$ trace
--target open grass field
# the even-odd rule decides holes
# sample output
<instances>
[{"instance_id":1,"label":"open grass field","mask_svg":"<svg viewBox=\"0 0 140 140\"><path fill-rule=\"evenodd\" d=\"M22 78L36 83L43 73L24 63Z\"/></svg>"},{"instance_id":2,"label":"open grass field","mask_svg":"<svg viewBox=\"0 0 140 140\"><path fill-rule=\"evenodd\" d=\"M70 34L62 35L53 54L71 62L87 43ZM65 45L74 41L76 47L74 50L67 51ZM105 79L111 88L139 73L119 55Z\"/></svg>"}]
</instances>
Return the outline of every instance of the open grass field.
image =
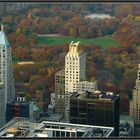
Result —
<instances>
[{"instance_id":1,"label":"open grass field","mask_svg":"<svg viewBox=\"0 0 140 140\"><path fill-rule=\"evenodd\" d=\"M82 43L80 44L87 45L98 45L105 49L106 48L113 46L119 47L117 46L119 46L119 42L112 37L110 36L96 38L92 39L76 38L67 37L59 36L41 36L43 37L38 36L38 44L41 45L59 45L68 44L72 41L76 41L75 42L79 41Z\"/></svg>"}]
</instances>

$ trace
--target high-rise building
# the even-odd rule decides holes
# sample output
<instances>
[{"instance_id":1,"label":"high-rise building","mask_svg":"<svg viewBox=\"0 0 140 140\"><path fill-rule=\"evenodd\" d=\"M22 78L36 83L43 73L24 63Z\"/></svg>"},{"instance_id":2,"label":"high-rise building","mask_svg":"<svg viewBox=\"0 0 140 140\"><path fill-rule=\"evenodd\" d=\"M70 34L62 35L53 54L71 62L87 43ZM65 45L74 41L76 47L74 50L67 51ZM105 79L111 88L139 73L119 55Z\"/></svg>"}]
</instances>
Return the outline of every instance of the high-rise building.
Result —
<instances>
[{"instance_id":1,"label":"high-rise building","mask_svg":"<svg viewBox=\"0 0 140 140\"><path fill-rule=\"evenodd\" d=\"M85 53L79 48L79 44L80 42L75 43L72 41L69 46L69 51L65 57L65 121L68 122L69 122L69 98L71 94L69 94L77 91L77 83L79 83L81 81L85 80L85 66L86 68L85 59Z\"/></svg>"},{"instance_id":2,"label":"high-rise building","mask_svg":"<svg viewBox=\"0 0 140 140\"><path fill-rule=\"evenodd\" d=\"M55 112L59 114L63 114L64 116L65 112L65 100L64 96L65 90L65 74L64 70L63 70L59 71L59 72L55 74Z\"/></svg>"},{"instance_id":3,"label":"high-rise building","mask_svg":"<svg viewBox=\"0 0 140 140\"><path fill-rule=\"evenodd\" d=\"M11 47L6 37L3 29L3 25L1 25L0 38L0 82L2 82L4 84L5 88L5 92L4 96L5 100L5 107L7 102L13 100L15 97L14 82L13 76L12 63L11 48Z\"/></svg>"},{"instance_id":4,"label":"high-rise building","mask_svg":"<svg viewBox=\"0 0 140 140\"><path fill-rule=\"evenodd\" d=\"M114 94L110 92L106 92L96 91L93 93L89 92L79 93L78 92L73 94L70 98L70 123L82 124L86 124L102 126L107 126L114 127L116 137L117 136L119 135L119 105L120 99L119 95Z\"/></svg>"},{"instance_id":5,"label":"high-rise building","mask_svg":"<svg viewBox=\"0 0 140 140\"><path fill-rule=\"evenodd\" d=\"M5 89L4 91L4 86L1 82L0 87L0 128L4 125L6 121L5 112L6 108L5 110L5 101L4 96L5 98L4 93Z\"/></svg>"},{"instance_id":6,"label":"high-rise building","mask_svg":"<svg viewBox=\"0 0 140 140\"><path fill-rule=\"evenodd\" d=\"M132 100L130 100L130 103L129 114L134 117L135 124L140 124L140 65L139 63L137 74L136 84L133 90Z\"/></svg>"}]
</instances>

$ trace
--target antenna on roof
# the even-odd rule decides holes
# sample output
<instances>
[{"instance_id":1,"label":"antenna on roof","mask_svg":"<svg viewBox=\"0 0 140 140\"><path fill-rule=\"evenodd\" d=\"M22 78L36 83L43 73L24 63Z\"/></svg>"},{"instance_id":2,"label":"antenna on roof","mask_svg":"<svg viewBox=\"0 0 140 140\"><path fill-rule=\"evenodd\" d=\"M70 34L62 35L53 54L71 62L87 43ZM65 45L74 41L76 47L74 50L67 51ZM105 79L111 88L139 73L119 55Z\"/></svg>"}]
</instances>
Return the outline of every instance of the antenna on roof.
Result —
<instances>
[{"instance_id":1,"label":"antenna on roof","mask_svg":"<svg viewBox=\"0 0 140 140\"><path fill-rule=\"evenodd\" d=\"M3 24L1 24L1 30L3 33Z\"/></svg>"}]
</instances>

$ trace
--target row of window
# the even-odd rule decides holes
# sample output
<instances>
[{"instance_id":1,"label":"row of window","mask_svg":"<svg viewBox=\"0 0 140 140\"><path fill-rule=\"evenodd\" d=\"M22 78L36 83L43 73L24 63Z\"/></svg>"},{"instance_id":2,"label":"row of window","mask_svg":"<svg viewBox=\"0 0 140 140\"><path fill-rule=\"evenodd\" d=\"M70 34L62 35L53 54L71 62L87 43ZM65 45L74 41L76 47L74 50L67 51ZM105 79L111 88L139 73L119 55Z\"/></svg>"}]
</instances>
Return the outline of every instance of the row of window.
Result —
<instances>
[{"instance_id":1,"label":"row of window","mask_svg":"<svg viewBox=\"0 0 140 140\"><path fill-rule=\"evenodd\" d=\"M78 60L78 58L70 57L66 57L66 59L70 61L73 60Z\"/></svg>"}]
</instances>

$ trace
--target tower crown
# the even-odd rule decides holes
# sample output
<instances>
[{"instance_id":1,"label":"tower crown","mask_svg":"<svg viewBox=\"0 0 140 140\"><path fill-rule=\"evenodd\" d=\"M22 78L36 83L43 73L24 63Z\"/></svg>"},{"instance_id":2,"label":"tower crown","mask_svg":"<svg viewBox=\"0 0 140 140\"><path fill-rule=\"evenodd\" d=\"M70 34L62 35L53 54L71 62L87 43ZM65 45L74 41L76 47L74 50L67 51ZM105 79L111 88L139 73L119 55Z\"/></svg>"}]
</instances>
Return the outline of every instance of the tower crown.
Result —
<instances>
[{"instance_id":1,"label":"tower crown","mask_svg":"<svg viewBox=\"0 0 140 140\"><path fill-rule=\"evenodd\" d=\"M69 50L68 55L75 57L79 56L80 55L80 51L79 50L81 49L78 48L80 43L80 41L79 41L75 43L73 42L75 41L71 41L70 45L69 46Z\"/></svg>"},{"instance_id":2,"label":"tower crown","mask_svg":"<svg viewBox=\"0 0 140 140\"><path fill-rule=\"evenodd\" d=\"M3 24L1 25L0 38L0 45L4 45L5 49L6 48L10 46L8 41L5 35L4 31Z\"/></svg>"}]
</instances>

